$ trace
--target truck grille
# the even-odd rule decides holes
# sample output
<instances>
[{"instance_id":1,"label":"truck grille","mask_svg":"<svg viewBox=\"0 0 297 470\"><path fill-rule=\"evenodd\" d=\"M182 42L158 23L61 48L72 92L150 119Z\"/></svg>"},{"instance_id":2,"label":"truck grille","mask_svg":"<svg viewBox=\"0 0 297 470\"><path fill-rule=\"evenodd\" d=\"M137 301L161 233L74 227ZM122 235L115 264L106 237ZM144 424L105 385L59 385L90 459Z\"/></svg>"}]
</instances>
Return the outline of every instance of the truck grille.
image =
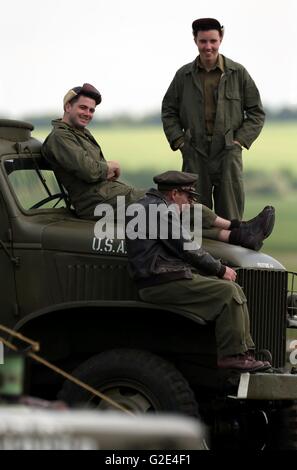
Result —
<instances>
[{"instance_id":1,"label":"truck grille","mask_svg":"<svg viewBox=\"0 0 297 470\"><path fill-rule=\"evenodd\" d=\"M237 282L243 289L247 298L251 323L251 333L256 346L256 350L267 349L272 353L274 367L284 367L286 358L286 322L287 290L288 273L286 271L245 269L239 269L237 272L238 275Z\"/></svg>"}]
</instances>

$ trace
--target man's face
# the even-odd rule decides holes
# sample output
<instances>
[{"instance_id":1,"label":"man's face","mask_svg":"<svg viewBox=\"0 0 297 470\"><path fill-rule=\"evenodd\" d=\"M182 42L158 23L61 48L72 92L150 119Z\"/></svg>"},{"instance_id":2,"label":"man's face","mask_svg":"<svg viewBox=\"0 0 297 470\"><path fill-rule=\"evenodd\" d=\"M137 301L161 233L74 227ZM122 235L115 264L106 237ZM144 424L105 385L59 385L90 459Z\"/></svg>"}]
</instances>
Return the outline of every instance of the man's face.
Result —
<instances>
[{"instance_id":1,"label":"man's face","mask_svg":"<svg viewBox=\"0 0 297 470\"><path fill-rule=\"evenodd\" d=\"M186 209L191 205L193 201L192 198L190 194L186 192L177 190L173 190L172 193L172 201L178 206L179 210L179 212L183 212Z\"/></svg>"},{"instance_id":2,"label":"man's face","mask_svg":"<svg viewBox=\"0 0 297 470\"><path fill-rule=\"evenodd\" d=\"M214 63L217 60L219 48L222 40L218 30L210 30L208 31L199 31L194 39L195 42L198 47L199 52L202 62L210 62Z\"/></svg>"},{"instance_id":3,"label":"man's face","mask_svg":"<svg viewBox=\"0 0 297 470\"><path fill-rule=\"evenodd\" d=\"M65 107L65 111L64 120L72 127L79 129L84 129L91 121L95 112L96 104L95 100L91 98L84 96L79 96L78 100L73 103L67 103Z\"/></svg>"}]
</instances>

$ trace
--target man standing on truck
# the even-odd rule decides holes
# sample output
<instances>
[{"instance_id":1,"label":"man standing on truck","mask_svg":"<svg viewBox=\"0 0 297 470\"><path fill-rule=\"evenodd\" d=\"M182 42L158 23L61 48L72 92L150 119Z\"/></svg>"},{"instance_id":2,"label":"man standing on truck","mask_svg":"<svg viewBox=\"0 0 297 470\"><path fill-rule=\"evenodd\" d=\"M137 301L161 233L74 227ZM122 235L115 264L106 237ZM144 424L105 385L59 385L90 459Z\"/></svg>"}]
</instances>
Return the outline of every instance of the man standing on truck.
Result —
<instances>
[{"instance_id":1,"label":"man standing on truck","mask_svg":"<svg viewBox=\"0 0 297 470\"><path fill-rule=\"evenodd\" d=\"M212 209L220 216L229 219L242 219L244 208L244 194L242 172L242 148L249 149L262 130L265 115L258 90L254 82L244 67L219 53L219 49L223 38L223 27L215 18L200 18L192 23L193 38L200 55L191 63L185 65L178 70L164 97L162 105L162 120L165 133L172 149L181 151L183 162L182 171L197 173L199 177L196 187L200 195L200 202Z\"/></svg>"},{"instance_id":2,"label":"man standing on truck","mask_svg":"<svg viewBox=\"0 0 297 470\"><path fill-rule=\"evenodd\" d=\"M94 219L94 211L97 205L101 203L109 204L115 209L117 204L117 196L124 196L126 204L134 202L144 195L146 190L134 188L118 181L120 174L120 166L118 162L112 161L106 161L99 145L87 128L94 115L96 107L101 101L101 94L93 85L86 83L81 86L75 87L67 92L63 100L64 112L63 118L52 121L53 129L43 144L42 153L52 166L59 181L64 185L77 215L82 218ZM203 205L202 212L203 236L256 250L260 250L264 239L269 236L273 228L275 215L272 206L267 206L253 219L247 222L242 222L235 219L231 221L220 217Z\"/></svg>"},{"instance_id":3,"label":"man standing on truck","mask_svg":"<svg viewBox=\"0 0 297 470\"><path fill-rule=\"evenodd\" d=\"M231 369L249 372L263 371L271 367L270 363L256 360L254 356L255 346L250 334L248 309L245 296L240 286L235 283L237 273L231 268L224 265L197 245L189 250L184 248L191 239L183 226L179 224L181 212L198 197L194 185L197 179L196 174L174 171L169 171L154 177L154 182L158 184L158 189L151 188L138 202L145 209L146 221L145 235L135 239L135 225L131 225L128 218L126 228L126 243L131 275L138 287L140 297L143 301L160 305L179 306L183 310L198 316L207 322L214 321L218 355L218 368ZM151 206L157 206L161 215L158 224L157 236L150 237L149 225ZM167 237L162 237L162 222L167 225ZM177 226L180 226L179 237L173 236Z\"/></svg>"}]
</instances>

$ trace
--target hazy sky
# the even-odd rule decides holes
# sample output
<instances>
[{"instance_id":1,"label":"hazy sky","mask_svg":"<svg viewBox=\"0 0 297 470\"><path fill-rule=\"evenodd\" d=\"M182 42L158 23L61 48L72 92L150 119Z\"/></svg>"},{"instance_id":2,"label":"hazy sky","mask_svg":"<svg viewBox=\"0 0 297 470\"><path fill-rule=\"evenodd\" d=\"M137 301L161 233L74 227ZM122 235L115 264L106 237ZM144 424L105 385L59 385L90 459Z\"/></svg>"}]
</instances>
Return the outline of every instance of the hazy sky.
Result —
<instances>
[{"instance_id":1,"label":"hazy sky","mask_svg":"<svg viewBox=\"0 0 297 470\"><path fill-rule=\"evenodd\" d=\"M194 0L11 0L3 1L1 7L0 27L1 61L0 90L0 115L18 119L30 114L43 113L62 114L62 97L71 88L90 81L102 92L103 100L96 114L107 115L124 112L141 114L159 109L162 98L176 70L184 64L193 60L198 52L192 38L191 24L194 19L201 17L216 17L225 27L225 35L221 48L222 53L245 66L258 85L264 104L271 106L297 106L297 67L296 48L297 0L214 0L210 2Z\"/></svg>"}]
</instances>

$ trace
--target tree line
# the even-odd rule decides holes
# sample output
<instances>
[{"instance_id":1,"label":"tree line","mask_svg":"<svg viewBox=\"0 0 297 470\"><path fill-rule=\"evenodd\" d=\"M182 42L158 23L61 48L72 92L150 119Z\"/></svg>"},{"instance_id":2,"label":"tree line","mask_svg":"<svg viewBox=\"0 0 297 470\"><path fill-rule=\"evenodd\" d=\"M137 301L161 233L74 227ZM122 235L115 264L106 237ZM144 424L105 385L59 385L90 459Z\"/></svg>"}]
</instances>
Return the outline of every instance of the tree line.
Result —
<instances>
[{"instance_id":1,"label":"tree line","mask_svg":"<svg viewBox=\"0 0 297 470\"><path fill-rule=\"evenodd\" d=\"M99 116L94 118L92 125L94 126L98 125L106 127L119 126L139 127L142 126L160 126L161 124L160 110L152 113L146 114L140 117L136 117L129 114L121 114L106 118ZM267 121L273 122L274 121L297 121L297 108L288 107L284 107L278 110L274 110L270 108L265 107L266 117ZM24 120L32 123L36 127L48 127L52 119L56 119L58 115L37 115L31 116L29 115L24 117Z\"/></svg>"}]
</instances>

